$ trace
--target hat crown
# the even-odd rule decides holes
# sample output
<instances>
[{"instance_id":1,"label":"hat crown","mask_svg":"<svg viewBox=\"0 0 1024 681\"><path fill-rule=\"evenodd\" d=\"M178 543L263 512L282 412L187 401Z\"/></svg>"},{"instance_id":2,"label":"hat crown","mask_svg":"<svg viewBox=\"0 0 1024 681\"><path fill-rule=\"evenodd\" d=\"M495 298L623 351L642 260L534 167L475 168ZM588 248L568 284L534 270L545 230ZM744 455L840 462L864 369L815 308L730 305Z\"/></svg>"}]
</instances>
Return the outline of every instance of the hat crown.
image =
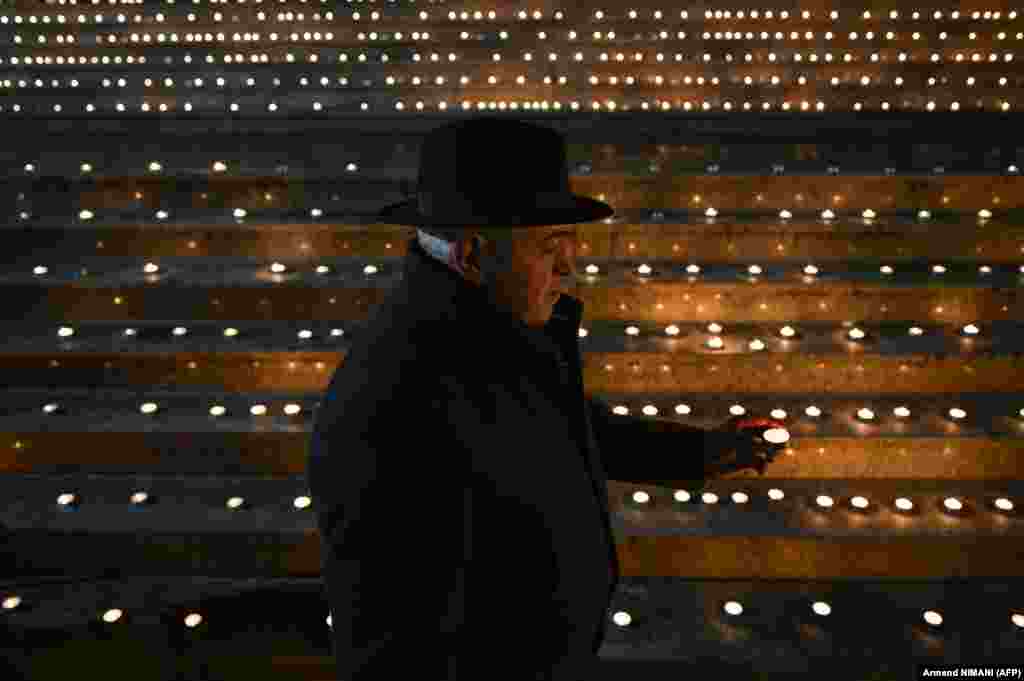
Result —
<instances>
[{"instance_id":1,"label":"hat crown","mask_svg":"<svg viewBox=\"0 0 1024 681\"><path fill-rule=\"evenodd\" d=\"M568 192L568 172L564 141L555 130L514 120L490 118L476 118L456 122L436 129L424 140L417 182L417 192L458 194L465 199L479 198L490 201L503 197L502 203L525 194L544 192Z\"/></svg>"}]
</instances>

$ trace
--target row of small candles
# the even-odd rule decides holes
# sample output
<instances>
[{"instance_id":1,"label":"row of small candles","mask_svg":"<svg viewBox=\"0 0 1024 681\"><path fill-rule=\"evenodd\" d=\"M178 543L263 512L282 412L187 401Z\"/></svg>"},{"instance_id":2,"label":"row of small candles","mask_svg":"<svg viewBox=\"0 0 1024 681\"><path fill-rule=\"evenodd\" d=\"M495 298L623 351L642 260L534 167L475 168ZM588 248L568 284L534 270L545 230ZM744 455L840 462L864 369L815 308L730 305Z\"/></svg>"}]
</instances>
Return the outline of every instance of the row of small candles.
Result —
<instances>
[{"instance_id":1,"label":"row of small candles","mask_svg":"<svg viewBox=\"0 0 1024 681\"><path fill-rule=\"evenodd\" d=\"M105 38L107 45L126 43L150 42L154 34L146 32L126 34L108 33ZM225 33L185 33L185 43L206 43L225 42ZM76 44L75 34L70 34L36 35L36 45L47 45L52 37L58 44ZM334 33L304 32L303 41L334 41ZM256 44L264 41L259 33L246 33L244 38L236 32L233 42ZM385 39L388 34L371 33L367 35L361 32L356 36L359 41ZM599 30L592 33L594 41L605 37L610 40L615 39L617 33L613 30L603 34ZM717 30L713 35L709 30L699 36L705 40L723 38L723 33ZM432 35L428 32L412 32L412 40L429 40ZM741 39L744 34L740 31L725 31L725 39ZM805 31L802 38L812 41L815 36L813 31ZM786 37L783 31L776 31L773 38L783 41ZM897 34L889 30L885 35L886 40L898 39ZM790 40L797 40L801 38L799 31L790 31ZM576 40L579 34L574 30L570 30L567 37L571 40ZM848 33L849 40L856 41L859 36L858 32L852 31ZM766 40L773 36L769 31L761 31L760 38ZM20 45L25 42L20 34L15 34L14 43ZM459 34L461 40L470 40L470 33L465 31ZM547 40L548 34L540 30L536 36L541 40ZM992 37L1002 40L1007 38L1006 32L1002 31ZM914 41L920 40L923 36L918 30L911 35ZM869 30L864 36L865 40L874 40L875 34ZM155 34L160 42L169 39L166 33ZM172 44L178 42L178 33L171 33L170 40ZM290 36L292 42L297 42L300 34L294 31ZM680 30L675 36L681 40L686 38L686 32ZM757 33L747 31L746 39L756 39ZM94 36L96 43L103 44L104 37L98 34ZM831 40L836 36L828 30L825 34L825 40ZM278 34L272 33L268 36L271 42L278 40ZM939 34L939 40L945 40L949 34L944 31ZM668 32L662 31L659 37L663 40L668 38ZM400 40L404 35L400 32L394 32L394 38ZM969 39L976 40L977 32L970 32ZM508 34L503 31L498 36L507 40ZM1018 32L1017 39L1023 37Z\"/></svg>"},{"instance_id":2,"label":"row of small candles","mask_svg":"<svg viewBox=\"0 0 1024 681\"><path fill-rule=\"evenodd\" d=\"M857 410L856 417L860 422L871 423L876 419L875 413L872 409L864 407ZM948 416L956 422L967 418L967 411L958 407L948 409ZM66 413L60 404L51 402L42 406L41 410L47 414ZM156 413L160 406L154 402L143 402L139 408L139 412L148 415ZM297 403L287 403L282 410L285 415L292 416L299 414L303 408ZM906 406L900 406L893 409L893 415L902 419L910 418L911 412ZM249 412L255 416L266 415L268 410L265 404L256 404L251 406ZM810 405L805 410L805 415L809 418L819 418L822 414L821 409L815 405ZM645 416L653 417L659 414L658 408L650 403L640 409ZM210 416L224 416L228 411L223 405L215 405L209 408ZM788 418L787 411L780 409L770 411L770 417L778 421ZM612 408L612 413L618 415L629 415L630 409L623 405L617 405ZM741 405L732 405L729 410L731 416L742 415L747 412ZM675 407L676 413L682 415L690 414L689 405L680 404ZM769 429L769 441L780 443L788 441L788 433L779 435L780 439L776 441L770 439L773 434ZM1018 411L1018 417L1024 419L1024 407Z\"/></svg>"},{"instance_id":3,"label":"row of small candles","mask_svg":"<svg viewBox=\"0 0 1024 681\"><path fill-rule=\"evenodd\" d=\"M991 498L987 505L993 511L1009 513L1015 509L1014 503L1008 498L1000 496ZM58 495L56 502L59 507L66 509L73 509L80 503L77 494L66 492ZM943 507L946 512L955 513L964 509L963 497L950 496L943 499ZM901 495L892 501L895 511L909 513L915 509L913 500ZM635 508L642 508L650 504L650 494L644 491L636 491L628 499ZM865 511L870 508L870 501L862 495L854 495L849 500L849 506L854 510ZM136 506L153 503L150 494L144 491L137 491L129 496L130 503ZM816 506L822 509L832 509L835 505L835 499L829 495L816 495L815 500ZM672 498L678 504L691 503L694 498L687 490L679 489L674 492ZM224 505L231 510L237 510L247 505L244 497L231 496ZM707 506L719 503L719 495L712 492L703 492L700 496L700 501ZM746 492L735 491L729 497L734 504L740 505L748 503L750 498ZM295 498L293 502L294 508L300 510L308 508L312 502L311 497L303 495ZM767 491L767 497L772 501L780 501L785 498L785 494L780 488L772 488ZM784 432L786 429L769 429Z\"/></svg>"},{"instance_id":4,"label":"row of small candles","mask_svg":"<svg viewBox=\"0 0 1024 681\"><path fill-rule=\"evenodd\" d=\"M619 609L611 614L611 621L620 628L632 627L634 618L628 610ZM929 609L922 611L922 620L932 628L940 627L944 620L940 610ZM728 600L722 604L722 612L728 617L739 617L744 611L742 603L736 600ZM121 621L125 614L122 608L110 608L101 613L100 618L104 623L113 624ZM810 610L816 616L825 617L832 614L832 606L825 600L816 600L811 603ZM200 612L190 612L183 617L183 623L186 628L195 629L205 620ZM0 603L0 609L12 611L22 606L22 599L19 595L5 597ZM1011 610L1010 622L1015 628L1024 629L1024 612L1015 612ZM328 614L326 620L327 627L333 628L332 615Z\"/></svg>"},{"instance_id":5,"label":"row of small candles","mask_svg":"<svg viewBox=\"0 0 1024 681\"><path fill-rule=\"evenodd\" d=\"M273 274L281 274L289 271L288 266L278 262L274 262L268 267ZM142 271L146 274L158 274L161 266L150 262L143 266ZM820 269L811 263L803 267L803 273L808 276L814 276L820 273ZM649 275L653 270L648 264L641 264L635 268L638 275ZM33 275L38 276L43 276L49 273L49 268L44 265L38 265L33 268ZM584 272L589 275L596 275L600 273L600 266L589 264L584 267ZM747 267L747 272L752 275L763 274L763 268L759 265L751 265ZM934 264L930 270L935 274L943 274L948 270L944 265ZM878 269L882 274L890 275L895 273L895 269L889 265L883 265ZM701 270L700 266L691 263L686 269L687 274L698 274ZM368 265L363 268L364 274L371 275L375 274L380 270L374 265ZM330 272L330 266L320 265L314 270L318 274L325 274ZM992 268L988 265L980 265L978 271L983 274L991 274ZM1024 274L1024 265L1019 265L1018 272ZM87 273L87 268L83 273Z\"/></svg>"},{"instance_id":6,"label":"row of small candles","mask_svg":"<svg viewBox=\"0 0 1024 681\"><path fill-rule=\"evenodd\" d=\"M974 20L1001 20L1002 11L976 10L971 14L964 13L965 18L969 17ZM460 14L449 10L447 17L450 21L460 20L483 20L484 13L476 10L472 15L464 9ZM289 11L270 16L281 22L305 21L304 14ZM731 10L705 10L704 19L733 19ZM520 20L527 20L531 15L534 20L540 20L545 15L538 9L530 15L524 10L520 10L516 16ZM51 17L47 14L42 16L28 15L27 20L30 24L51 23ZM946 16L942 10L935 10L930 17L934 20L941 20ZM223 12L215 11L212 16L213 22L222 22L224 17ZM605 18L604 10L594 10L593 18L600 21ZM900 18L899 10L891 10L887 16L891 21ZM167 17L160 11L154 16L156 23L163 23ZM804 9L799 17L806 20L813 18L811 11ZM378 10L370 13L371 21L379 21L382 15ZM662 10L652 10L652 17L660 21L663 17ZM754 19L761 18L759 10L749 10L749 18ZM267 21L267 12L259 11L255 17L260 21ZM870 10L865 10L860 17L864 20L871 20L873 16ZM418 13L419 20L426 21L431 17L425 10ZM101 23L105 20L102 13L94 13L94 23ZM841 14L835 9L829 13L830 20L838 20ZM27 19L17 13L13 19L14 23L21 24ZM765 20L774 18L773 10L768 9L763 12ZM947 15L953 20L959 19L961 14L957 9ZM0 15L0 24L6 24L13 20L7 15ZM789 11L781 10L778 16L781 20L789 19ZM328 11L322 16L326 20L334 20L334 11ZM495 21L497 13L490 9L485 18ZM920 11L914 10L911 15L912 20L919 20L922 16ZM1012 10L1006 16L1007 21L1015 19L1018 11ZM558 9L553 15L555 19L562 20L565 14ZM638 18L637 10L629 10L628 17L634 20ZM189 22L195 22L198 18L190 11L186 16ZM682 9L679 14L681 19L689 19L689 12ZM78 23L88 22L86 14L78 14ZM746 15L743 10L737 10L735 19L743 19ZM351 19L358 21L362 18L360 12L354 11ZM64 24L66 20L63 14L57 14L57 23ZM126 23L125 15L119 13L116 18L119 23ZM321 18L319 12L314 12L311 19L318 22ZM142 20L143 15L135 14L136 22ZM76 0L69 0L72 6L77 4Z\"/></svg>"},{"instance_id":7,"label":"row of small candles","mask_svg":"<svg viewBox=\"0 0 1024 681\"><path fill-rule=\"evenodd\" d=\"M944 621L940 610L929 609L922 612L923 621L932 627L940 627ZM724 603L722 607L723 614L734 617L741 615L745 609L739 601L731 600ZM826 601L817 600L811 604L811 611L817 616L829 616L832 612L831 605ZM629 612L620 610L612 614L612 621L620 627L626 627L632 624L633 619ZM1010 621L1013 626L1020 629L1024 629L1024 612L1011 612Z\"/></svg>"},{"instance_id":8,"label":"row of small candles","mask_svg":"<svg viewBox=\"0 0 1024 681\"><path fill-rule=\"evenodd\" d=\"M964 18L969 17L974 20L1001 20L1002 14L1001 10L975 10L972 14L964 13ZM464 9L460 14L450 10L446 17L451 21L483 20L484 13L476 10L472 15ZM280 22L306 21L304 13L282 12L270 16ZM705 10L704 19L733 19L732 10ZM534 19L539 21L545 15L539 10L534 10L532 15L521 9L515 16L520 20ZM51 23L51 16L45 13L41 18L36 15L28 15L27 20L29 24ZM931 15L932 20L942 20L947 16L942 10L935 10ZM223 12L215 11L211 17L214 22L224 21ZM599 21L605 18L604 10L593 11L592 17ZM661 20L664 16L662 10L652 10L652 19ZM899 10L891 10L887 16L891 21L900 18ZM806 20L814 18L810 10L802 10L800 18ZM93 13L94 23L103 23L105 16L101 13ZM763 19L767 20L775 17L772 9L763 10ZM749 18L754 19L762 18L758 9L749 10ZM154 16L156 23L163 23L167 17L160 11ZM381 20L381 13L375 10L370 13L370 20L377 21ZM948 14L948 19L957 20L961 15L960 11L954 10ZM790 14L786 9L777 13L780 20L789 19ZM832 9L828 15L831 20L839 20L840 12ZM869 20L874 17L869 9L860 14L863 20ZM419 20L426 21L431 17L427 11L419 11ZM267 12L259 11L255 17L260 21L267 21ZM6 13L0 16L0 25L13 21ZM27 19L20 14L15 14L13 23L20 24ZM1017 10L1010 10L1006 16L1007 21L1017 18ZM552 16L557 20L564 20L564 13L557 9ZM910 14L913 20L919 20L923 14L916 9ZM329 21L334 19L334 11L327 11L322 18ZM491 9L485 16L490 20L495 20L498 14ZM689 11L682 9L679 13L680 19L689 19ZM735 19L744 19L746 15L744 10L737 10ZM197 20L195 13L190 12L185 16L191 23ZM628 17L634 20L638 18L637 10L629 10ZM64 24L66 20L63 14L57 14L56 23ZM87 23L86 14L78 14L78 23ZM125 15L119 13L116 17L118 23L126 23ZM311 19L318 22L321 18L320 12L313 12ZM359 21L362 15L357 11L352 13L352 20ZM135 14L136 22L142 21L143 14ZM69 0L72 6L78 5L77 0Z\"/></svg>"},{"instance_id":9,"label":"row of small candles","mask_svg":"<svg viewBox=\"0 0 1024 681\"><path fill-rule=\"evenodd\" d=\"M1015 506L1011 500L1005 497L993 497L988 503L990 510L1006 513L1012 512ZM945 511L955 513L964 509L964 504L961 498L951 496L943 499L943 507ZM900 496L893 500L893 506L896 511L908 513L914 510L914 503L910 498ZM866 512L870 507L870 501L862 495L854 495L849 500L850 509ZM642 508L650 503L650 495L642 490L631 494L630 501L635 507ZM821 509L832 509L836 500L830 495L816 495L815 500L816 506ZM671 498L679 504L692 503L693 497L687 490L676 490ZM719 495L712 492L703 492L700 496L700 501L708 506L719 503ZM750 498L746 492L735 491L729 497L734 504L740 505L748 503ZM777 488L767 490L767 497L773 501L779 501L786 497L784 492Z\"/></svg>"},{"instance_id":10,"label":"row of small candles","mask_svg":"<svg viewBox=\"0 0 1024 681\"><path fill-rule=\"evenodd\" d=\"M228 165L222 161L215 161L211 167L213 173L225 173L228 169ZM163 165L153 160L147 167L148 172L156 174L163 171ZM589 175L593 168L591 164L584 162L577 165L579 172ZM772 174L780 175L785 172L784 164L776 163L772 165ZM91 163L82 163L79 170L84 174L89 174L95 169ZM709 164L706 168L707 172L714 174L720 172L721 164ZM36 165L32 163L26 163L23 170L29 174L35 173L37 169ZM344 166L345 172L356 172L359 168L357 164L350 162ZM1009 164L1006 169L1007 174L1019 174L1019 167L1015 164ZM829 165L827 171L829 175L838 175L840 170L838 165ZM945 166L937 165L932 168L933 174L945 174ZM317 217L323 212L319 209L311 209L311 217ZM918 214L923 220L931 216L927 211L923 211ZM887 167L885 171L887 175L895 174L895 168ZM869 212L874 213L868 209L863 217L868 218L875 216L866 214ZM660 167L656 164L652 164L651 169L655 171ZM84 220L88 218L79 214ZM973 84L972 80L967 84Z\"/></svg>"},{"instance_id":11,"label":"row of small candles","mask_svg":"<svg viewBox=\"0 0 1024 681\"><path fill-rule=\"evenodd\" d=\"M85 222L95 217L95 212L86 209L79 212L79 218ZM865 209L860 216L866 221L870 221L877 217L877 213L871 209ZM836 213L830 209L824 209L819 216L824 220L832 220L836 218ZM987 209L980 209L977 213L978 220L987 220L992 218L992 212ZM233 211L232 215L236 218L244 218L248 216L246 209L238 208ZM779 214L780 219L787 220L793 218L793 213L786 209L782 209ZM710 218L717 217L719 213L714 207L710 207L705 210L705 216ZM918 219L927 220L931 218L931 213L927 210L920 210L917 214ZM155 215L160 220L166 219L171 215L168 211L160 209ZM322 209L312 209L310 213L311 217L321 217L323 213ZM26 211L21 211L19 215L25 220L32 214Z\"/></svg>"},{"instance_id":12,"label":"row of small candles","mask_svg":"<svg viewBox=\"0 0 1024 681\"><path fill-rule=\"evenodd\" d=\"M562 100L527 100L522 102L501 100L478 100L469 99L461 101L461 110L470 111L475 106L478 111L510 110L514 112L519 110L521 106L524 111L554 110L559 112L563 110ZM668 100L656 99L653 103L653 110L670 111L674 108L689 112L694 109L695 104L687 100L680 106ZM591 100L590 105L592 111L600 111L603 107L613 112L618 110L619 104L616 100L608 99L603 101ZM702 100L699 107L705 112L717 107L727 111L733 111L733 103L729 99L719 104ZM171 111L171 107L165 102L161 102L154 108L147 100L138 105L138 111L149 112L155 109L161 112ZM297 113L303 105L295 98L287 101L288 109L281 113L288 114ZM1010 111L1013 105L1007 100L993 100L993 107L997 105L1000 111ZM573 112L580 111L581 105L578 100L567 101L567 108ZM123 101L117 101L111 109L122 113L129 109ZM225 109L233 113L241 112L242 106L237 102L231 102ZM938 106L934 100L929 100L922 109L929 112L935 112ZM448 112L448 100L440 100L435 107L439 112ZM81 107L86 113L97 113L97 106L90 102ZM639 103L639 110L646 112L652 108L652 103L642 99ZM812 104L805 99L799 103L799 111L811 110ZM782 111L790 111L794 104L785 99L779 107ZM770 112L773 107L772 101L761 101L761 110ZM360 101L360 111L374 114L370 110L370 104L365 101ZM423 111L428 107L421 99L415 102L415 111ZM313 101L311 109L317 112L323 111L324 105L319 101ZM818 100L813 106L819 112L827 110L825 102ZM864 104L856 100L850 110L857 112L864 110ZM960 111L960 101L954 101L949 104L949 111L954 112ZM267 112L276 112L280 108L276 102L272 102L265 107ZM22 113L23 109L21 103L14 103L9 108L14 113ZM63 104L52 104L51 110L55 113L64 113ZM194 108L192 102L186 101L181 108L185 112L192 112ZM403 101L398 101L394 103L394 110L404 111L406 106ZM889 112L892 104L887 100L881 103L880 110ZM754 105L748 100L742 103L742 110L750 111ZM210 103L207 109L224 111L217 102ZM633 111L633 105L624 102L621 109L625 112ZM909 101L904 101L903 110L908 113L913 107ZM42 113L42 106L29 110L25 113ZM937 63L941 61L938 54L933 54L932 62ZM983 111L983 103L977 100L977 111ZM0 103L0 112L6 112L5 105ZM310 61L315 63L317 55L310 55ZM769 55L769 61L776 61L773 53ZM847 52L845 61L851 61L851 55ZM811 61L815 63L817 55L812 53ZM231 63L230 55L225 55L225 61ZM710 61L710 54L705 54L705 62ZM826 54L826 61L831 62L831 54ZM992 52L990 61L994 61L996 55ZM877 61L878 54L873 54L873 61ZM900 61L904 61L905 54L900 54ZM731 55L727 55L727 62L731 61ZM241 54L237 61L241 62ZM288 59L289 63L295 59ZM99 112L103 115L107 112Z\"/></svg>"},{"instance_id":13,"label":"row of small candles","mask_svg":"<svg viewBox=\"0 0 1024 681\"><path fill-rule=\"evenodd\" d=\"M1015 507L1011 500L1005 497L993 497L990 503L992 510L1010 513ZM78 495L66 492L60 494L56 499L57 506L72 508L79 504ZM943 506L946 511L954 512L963 510L964 504L960 497L950 496L943 499ZM636 491L630 497L630 502L640 509L650 504L650 495L643 491ZM869 499L861 495L855 495L849 499L850 508L857 510L867 510L870 505ZM893 507L898 511L909 512L914 509L914 504L909 498L902 496L893 500ZM140 505L152 502L150 494L144 491L138 491L130 495L129 500L132 505ZM835 504L834 497L827 495L817 495L814 502L819 508L828 509L833 508ZM683 504L692 502L694 498L687 490L675 490L672 497L675 502ZM233 496L228 499L225 506L233 511L246 505L245 497ZM750 497L746 492L735 491L729 497L735 505L749 503ZM700 501L707 505L718 504L720 495L712 492L703 492L700 496ZM303 495L295 498L293 502L294 508L300 510L310 507L311 497ZM786 497L785 493L780 488L772 488L767 491L767 497L772 501L780 501ZM788 440L788 433L783 429L768 429L784 433L784 437Z\"/></svg>"},{"instance_id":14,"label":"row of small candles","mask_svg":"<svg viewBox=\"0 0 1024 681\"><path fill-rule=\"evenodd\" d=\"M863 88L872 85L871 76L864 75L858 80L852 77L833 76L828 82L833 86L858 81ZM703 76L693 77L688 75L683 78L683 83L687 85L694 83L703 86L707 82L713 85L720 85L720 80L716 75L706 80ZM0 86L16 88L29 88L29 81L24 80L14 81L0 81ZM184 81L196 88L204 87L205 81L199 77ZM660 75L646 77L648 81L661 86L666 79ZM785 82L795 82L801 85L807 84L807 77L801 74L794 81L787 78ZM46 82L37 77L31 84L37 89L47 87ZM116 82L116 87L123 89L130 87L126 78L119 78ZM605 76L608 85L619 85L619 76ZM773 74L770 78L770 85L778 85L783 82L783 78ZM166 77L161 84L166 88L175 88L174 80ZM1009 84L1007 76L1000 76L996 82L1001 88ZM100 84L105 88L115 87L115 81L105 78ZM637 82L635 76L626 76L623 80L626 85L633 85ZM246 87L253 88L257 86L256 80L250 76L245 82ZM905 82L903 76L897 76L892 81L895 86L902 86ZM968 76L964 82L968 87L977 83L975 76ZM446 79L442 76L435 76L434 85L445 85ZM51 79L49 88L63 88L58 79ZM601 79L595 75L589 78L590 85L600 85ZM526 84L527 78L520 74L516 79L516 83L521 86ZM301 87L308 87L310 80L302 76L298 82ZM319 85L327 88L330 84L328 77L321 77ZM77 78L70 78L69 85L73 88L78 88L80 84ZM221 76L215 83L222 89L228 82ZM742 81L747 85L753 85L754 79L748 74ZM501 81L494 75L488 77L488 84L496 84ZM415 75L411 81L413 85L421 85L423 79ZM558 85L566 85L567 76L558 76ZM469 76L462 76L459 82L466 86L470 81ZM153 87L154 82L150 77L144 81L145 87ZM938 81L930 76L926 84L934 87ZM337 80L340 85L348 85L348 78L341 77ZM91 172L90 164L83 164L82 173ZM387 85L395 85L395 78L390 76L386 79ZM553 82L550 76L545 76L544 83L549 85ZM1006 54L1003 60L1012 62L1012 54ZM981 54L975 53L974 62L981 61ZM963 54L958 53L955 60L963 62ZM885 81L879 79L874 82L879 85L884 85ZM274 85L280 87L280 79L275 78ZM759 84L767 82L761 77ZM950 82L949 87L956 86Z\"/></svg>"},{"instance_id":15,"label":"row of small candles","mask_svg":"<svg viewBox=\"0 0 1024 681\"><path fill-rule=\"evenodd\" d=\"M1007 513L1012 512L1015 506L1011 500L1005 497L995 497L990 500L989 505L992 510ZM77 494L65 492L57 496L56 503L63 508L75 508L79 502ZM955 512L963 510L964 504L959 497L951 496L943 499L943 507L948 512ZM864 511L870 507L869 499L861 495L855 495L848 500L851 509ZM650 503L650 495L642 490L631 494L630 500L636 507L642 508ZM901 496L894 499L893 506L897 511L908 512L914 510L914 504L909 498ZM132 505L140 505L152 503L151 495L144 491L138 491L130 495L129 500ZM831 509L835 504L834 497L827 495L816 495L814 504L823 509ZM673 492L673 501L682 504L690 503L694 498L688 491L680 489ZM243 507L246 503L244 497L234 496L228 499L225 505L228 509L235 510ZM719 495L712 492L704 492L699 496L702 504L713 505L719 503ZM749 496L746 492L736 491L729 496L733 503L740 505L749 502ZM303 495L295 498L293 502L294 508L300 510L310 507L311 497ZM767 498L773 501L780 501L785 498L785 494L780 488L767 489ZM788 440L788 433L783 429L769 429L785 433L784 437Z\"/></svg>"},{"instance_id":16,"label":"row of small candles","mask_svg":"<svg viewBox=\"0 0 1024 681\"><path fill-rule=\"evenodd\" d=\"M864 341L867 337L866 332L857 326L846 331L847 338L852 341ZM779 328L778 335L785 340L791 340L799 337L799 332L790 325ZM721 336L715 335L705 341L704 346L713 350L720 350L725 346ZM980 331L978 326L972 323L961 327L961 334L968 337L978 335ZM75 326L60 326L56 334L61 338L68 338L76 334ZM748 344L751 351L762 351L766 349L765 343L758 338L754 338ZM238 336L240 332L237 327L228 327L223 330L223 336L229 338ZM298 339L307 340L312 338L314 332L309 329L301 329L297 334ZM676 336L682 331L674 324L664 328L665 335ZM186 326L175 326L171 332L174 336L184 336L189 332ZM631 325L625 328L626 335L633 337L640 335L640 330L637 326ZM925 330L917 326L911 326L907 333L912 336L922 336ZM716 334L721 333L723 327L715 322L708 325L709 332ZM137 336L137 328L127 326L122 333L126 336ZM344 335L343 329L335 328L330 331L330 337L339 337ZM589 330L581 326L577 335L583 339L589 335Z\"/></svg>"}]
</instances>

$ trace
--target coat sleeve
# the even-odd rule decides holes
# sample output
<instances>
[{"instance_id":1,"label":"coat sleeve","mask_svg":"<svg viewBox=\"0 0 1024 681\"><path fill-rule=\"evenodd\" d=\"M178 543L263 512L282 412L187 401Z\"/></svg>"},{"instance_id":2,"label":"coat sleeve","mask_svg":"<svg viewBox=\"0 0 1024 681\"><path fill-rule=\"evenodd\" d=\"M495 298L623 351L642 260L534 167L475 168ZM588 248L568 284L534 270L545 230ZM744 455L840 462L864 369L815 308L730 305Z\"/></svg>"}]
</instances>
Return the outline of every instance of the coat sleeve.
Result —
<instances>
[{"instance_id":1,"label":"coat sleeve","mask_svg":"<svg viewBox=\"0 0 1024 681\"><path fill-rule=\"evenodd\" d=\"M418 660L422 678L447 678L447 638L464 615L464 541L470 519L464 497L462 456L453 438L445 438L447 430L431 419L435 414L422 399L408 400L398 396L405 391L368 385L348 390L319 415L310 442L307 473L320 534L321 566L331 622L330 635L338 678L347 681L374 681L407 677L410 660ZM430 439L431 447L424 447L417 436Z\"/></svg>"},{"instance_id":2,"label":"coat sleeve","mask_svg":"<svg viewBox=\"0 0 1024 681\"><path fill-rule=\"evenodd\" d=\"M608 479L620 481L663 485L676 480L704 480L713 475L713 462L718 456L720 444L714 431L666 420L614 414L608 404L594 397L587 397L586 401L594 433Z\"/></svg>"}]
</instances>

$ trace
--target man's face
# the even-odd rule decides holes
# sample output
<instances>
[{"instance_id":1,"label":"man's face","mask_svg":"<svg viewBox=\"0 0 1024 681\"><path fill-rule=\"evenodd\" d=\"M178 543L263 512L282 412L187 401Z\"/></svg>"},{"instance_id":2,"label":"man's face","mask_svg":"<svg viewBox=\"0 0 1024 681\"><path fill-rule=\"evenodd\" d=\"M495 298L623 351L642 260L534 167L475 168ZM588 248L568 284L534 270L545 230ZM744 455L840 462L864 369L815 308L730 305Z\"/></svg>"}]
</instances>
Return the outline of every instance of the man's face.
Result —
<instances>
[{"instance_id":1,"label":"man's face","mask_svg":"<svg viewBox=\"0 0 1024 681\"><path fill-rule=\"evenodd\" d=\"M488 261L485 275L481 278L467 270L467 277L478 283L483 280L493 301L519 317L529 327L541 328L550 320L555 304L562 293L567 293L574 286L576 245L578 234L575 224L510 230L498 236L492 235L484 246ZM506 243L498 244L499 239Z\"/></svg>"}]
</instances>

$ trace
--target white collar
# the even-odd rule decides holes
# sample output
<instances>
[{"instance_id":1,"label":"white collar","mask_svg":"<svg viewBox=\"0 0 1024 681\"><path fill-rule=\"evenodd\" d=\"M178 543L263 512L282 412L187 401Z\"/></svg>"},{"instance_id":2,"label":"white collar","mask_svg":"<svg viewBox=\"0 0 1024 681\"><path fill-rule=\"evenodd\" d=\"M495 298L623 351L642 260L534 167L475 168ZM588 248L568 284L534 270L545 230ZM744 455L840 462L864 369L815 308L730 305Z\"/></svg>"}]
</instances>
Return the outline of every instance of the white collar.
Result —
<instances>
[{"instance_id":1,"label":"white collar","mask_svg":"<svg viewBox=\"0 0 1024 681\"><path fill-rule=\"evenodd\" d=\"M417 229L417 234L419 243L430 256L446 265L461 276L463 273L452 261L452 251L453 247L451 243L445 240L436 237L421 230Z\"/></svg>"}]
</instances>

